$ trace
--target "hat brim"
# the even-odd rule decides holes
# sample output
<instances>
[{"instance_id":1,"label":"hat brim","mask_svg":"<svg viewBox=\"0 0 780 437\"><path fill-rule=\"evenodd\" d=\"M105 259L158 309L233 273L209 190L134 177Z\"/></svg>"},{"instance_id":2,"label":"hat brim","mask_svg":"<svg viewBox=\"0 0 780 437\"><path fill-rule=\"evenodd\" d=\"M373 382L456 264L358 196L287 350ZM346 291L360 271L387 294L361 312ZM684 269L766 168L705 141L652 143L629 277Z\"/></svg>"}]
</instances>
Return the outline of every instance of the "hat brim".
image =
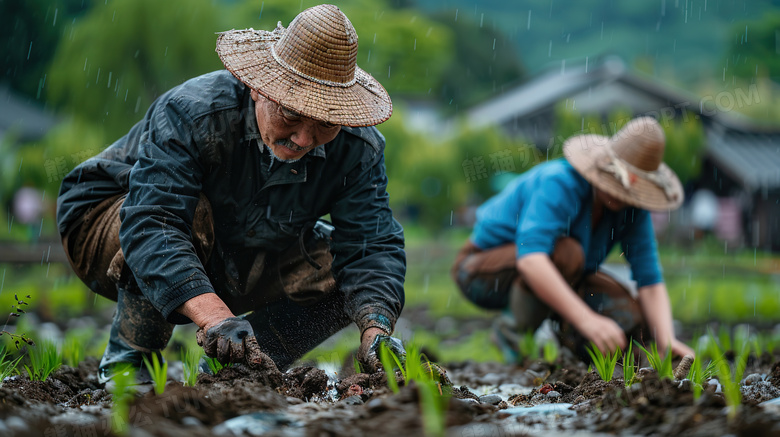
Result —
<instances>
[{"instance_id":1,"label":"hat brim","mask_svg":"<svg viewBox=\"0 0 780 437\"><path fill-rule=\"evenodd\" d=\"M564 156L567 160L588 182L626 204L652 211L667 211L677 209L684 202L684 190L678 177L665 163L661 163L655 173L660 177L670 182L672 195L668 197L662 188L650 181L638 176L628 189L612 174L604 170L598 165L600 160L608 159L607 147L611 147L611 139L605 136L590 134L573 136L565 141L563 147Z\"/></svg>"},{"instance_id":2,"label":"hat brim","mask_svg":"<svg viewBox=\"0 0 780 437\"><path fill-rule=\"evenodd\" d=\"M271 47L285 32L285 28L278 28L273 32L253 29L233 30L221 33L217 39L216 50L223 64L235 77L257 92L274 101L307 117L343 126L372 126L386 121L392 115L392 103L386 91L378 81L357 66L355 72L356 82L349 86L336 86L323 84L296 74L284 67L275 60L271 52Z\"/></svg>"}]
</instances>

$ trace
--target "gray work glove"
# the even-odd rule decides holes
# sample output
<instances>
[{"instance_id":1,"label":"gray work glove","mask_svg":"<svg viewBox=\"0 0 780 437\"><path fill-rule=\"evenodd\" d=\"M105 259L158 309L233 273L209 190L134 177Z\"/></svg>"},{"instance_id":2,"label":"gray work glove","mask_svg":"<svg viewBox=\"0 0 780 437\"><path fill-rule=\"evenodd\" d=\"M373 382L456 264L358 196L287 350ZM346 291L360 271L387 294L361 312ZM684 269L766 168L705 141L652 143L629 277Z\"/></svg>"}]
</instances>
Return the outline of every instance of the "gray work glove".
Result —
<instances>
[{"instance_id":1,"label":"gray work glove","mask_svg":"<svg viewBox=\"0 0 780 437\"><path fill-rule=\"evenodd\" d=\"M387 335L379 334L369 344L362 344L358 351L357 358L362 368L363 372L368 373L374 373L382 368L380 357L380 345L383 344L398 357L402 365L405 364L406 352L401 340Z\"/></svg>"},{"instance_id":2,"label":"gray work glove","mask_svg":"<svg viewBox=\"0 0 780 437\"><path fill-rule=\"evenodd\" d=\"M231 317L223 320L205 331L201 327L196 334L197 341L208 357L216 358L222 363L244 363L252 365L258 365L262 357L266 357L261 351L251 325L247 320L237 317Z\"/></svg>"}]
</instances>

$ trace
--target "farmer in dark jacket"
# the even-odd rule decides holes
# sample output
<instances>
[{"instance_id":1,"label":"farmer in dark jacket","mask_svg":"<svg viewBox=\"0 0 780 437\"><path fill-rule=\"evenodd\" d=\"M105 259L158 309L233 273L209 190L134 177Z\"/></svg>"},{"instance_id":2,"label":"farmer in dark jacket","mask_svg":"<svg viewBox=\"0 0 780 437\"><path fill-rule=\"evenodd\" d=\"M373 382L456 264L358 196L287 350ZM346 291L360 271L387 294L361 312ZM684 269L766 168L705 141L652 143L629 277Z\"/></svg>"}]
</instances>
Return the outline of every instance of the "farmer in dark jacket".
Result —
<instances>
[{"instance_id":1,"label":"farmer in dark jacket","mask_svg":"<svg viewBox=\"0 0 780 437\"><path fill-rule=\"evenodd\" d=\"M119 302L99 374L104 381L111 378L110 368L121 362L140 366L145 355L158 354L166 346L175 324L196 323L199 342L207 354L226 362L248 362L269 358L282 369L353 321L362 332L358 356L369 369L377 367L375 352L379 339L388 341L404 302L405 258L403 232L389 208L383 151L385 138L373 127L391 117L391 100L382 86L356 65L357 34L346 16L334 5L321 5L301 12L286 29L280 25L272 32L248 29L221 33L216 49L226 69L191 79L160 96L130 132L101 153L78 166L63 181L58 200L58 226L73 269L94 292ZM332 224L317 219L329 213Z\"/></svg>"},{"instance_id":2,"label":"farmer in dark jacket","mask_svg":"<svg viewBox=\"0 0 780 437\"><path fill-rule=\"evenodd\" d=\"M649 211L671 211L682 203L684 194L679 180L673 171L662 162L665 146L664 132L655 119L644 117L632 120L611 138L597 135L581 135L570 138L564 145L565 158L538 165L516 179L477 210L477 222L471 235L457 257L451 273L466 297L481 307L505 311L494 326L494 337L508 360L520 360L518 349L519 333L537 329L548 316L562 322L562 338L582 355L584 345L592 342L603 352L624 348L632 334L648 334L642 340L654 339L662 351L670 350L675 355L693 355L693 351L675 337L669 300L662 275ZM630 267L634 283L620 280L600 265L618 242Z\"/></svg>"}]
</instances>

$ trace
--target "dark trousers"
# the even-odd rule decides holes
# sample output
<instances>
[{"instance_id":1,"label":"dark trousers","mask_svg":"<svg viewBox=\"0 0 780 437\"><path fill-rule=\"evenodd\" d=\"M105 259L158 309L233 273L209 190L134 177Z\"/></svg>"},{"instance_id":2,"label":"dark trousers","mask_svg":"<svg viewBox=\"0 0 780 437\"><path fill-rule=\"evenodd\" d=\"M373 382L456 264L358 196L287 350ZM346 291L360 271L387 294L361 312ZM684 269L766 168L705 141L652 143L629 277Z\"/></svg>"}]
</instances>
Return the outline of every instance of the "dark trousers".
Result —
<instances>
[{"instance_id":1,"label":"dark trousers","mask_svg":"<svg viewBox=\"0 0 780 437\"><path fill-rule=\"evenodd\" d=\"M558 319L558 315L539 299L525 282L516 267L516 246L512 243L483 251L468 241L457 254L451 274L464 296L473 303L485 309L510 309L514 319L513 326L508 327L516 333L537 329L546 318ZM564 279L587 305L599 314L612 318L629 336L641 337L644 323L640 307L636 299L626 287L613 277L601 271L584 276L584 252L579 242L569 237L561 237L557 241L550 259ZM561 322L561 342L575 349L581 349L583 339L566 322Z\"/></svg>"},{"instance_id":2,"label":"dark trousers","mask_svg":"<svg viewBox=\"0 0 780 437\"><path fill-rule=\"evenodd\" d=\"M349 324L351 320L344 310L344 296L337 289L331 270L332 257L327 241L315 238L313 233L304 234L303 251L297 243L278 253L247 250L241 253L243 274L238 277L217 273L209 276L217 294L235 314L250 313L245 316L251 323L261 348L271 357L280 369L288 368L294 361ZM116 196L98 204L73 225L63 237L63 244L72 268L91 290L118 303L108 347L101 363L101 369L122 361L140 365L143 355L157 353L167 345L173 328L140 292L131 273L124 263L124 258L119 242L119 212L125 196ZM216 253L211 208L207 199L202 194L196 210L191 237L197 254L204 266L225 265Z\"/></svg>"}]
</instances>

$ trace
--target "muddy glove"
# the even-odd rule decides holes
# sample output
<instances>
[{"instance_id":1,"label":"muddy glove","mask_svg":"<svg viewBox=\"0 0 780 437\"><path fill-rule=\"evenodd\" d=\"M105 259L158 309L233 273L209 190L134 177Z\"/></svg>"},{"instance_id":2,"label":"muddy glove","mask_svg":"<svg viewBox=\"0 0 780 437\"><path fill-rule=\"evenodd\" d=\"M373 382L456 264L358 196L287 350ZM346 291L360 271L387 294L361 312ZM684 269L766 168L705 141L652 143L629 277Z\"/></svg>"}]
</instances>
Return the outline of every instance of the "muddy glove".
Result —
<instances>
[{"instance_id":1,"label":"muddy glove","mask_svg":"<svg viewBox=\"0 0 780 437\"><path fill-rule=\"evenodd\" d=\"M358 360L364 373L373 373L382 368L380 357L380 345L384 343L388 350L395 354L403 366L406 358L406 352L402 343L399 339L383 334L378 334L368 346L362 344L358 351Z\"/></svg>"},{"instance_id":2,"label":"muddy glove","mask_svg":"<svg viewBox=\"0 0 780 437\"><path fill-rule=\"evenodd\" d=\"M252 362L265 356L261 351L250 324L247 320L237 317L231 317L223 320L205 331L201 327L196 334L197 343L204 349L207 356L216 358L223 363L237 363L260 364Z\"/></svg>"}]
</instances>

